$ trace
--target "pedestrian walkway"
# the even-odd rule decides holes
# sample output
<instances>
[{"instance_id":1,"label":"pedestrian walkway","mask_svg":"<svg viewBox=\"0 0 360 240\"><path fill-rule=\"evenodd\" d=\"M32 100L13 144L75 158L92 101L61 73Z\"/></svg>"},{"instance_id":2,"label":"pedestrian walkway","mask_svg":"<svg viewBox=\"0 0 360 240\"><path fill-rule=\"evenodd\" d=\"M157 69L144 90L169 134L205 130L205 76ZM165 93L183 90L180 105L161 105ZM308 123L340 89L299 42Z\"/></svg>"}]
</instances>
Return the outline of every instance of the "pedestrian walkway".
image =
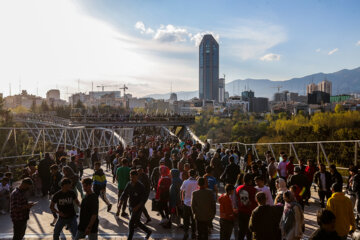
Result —
<instances>
[{"instance_id":1,"label":"pedestrian walkway","mask_svg":"<svg viewBox=\"0 0 360 240\"><path fill-rule=\"evenodd\" d=\"M115 217L117 197L117 185L112 182L112 177L110 172L105 172L107 177L107 195L109 200L113 205L111 212L107 213L107 207L103 201L100 201L99 212L99 239L126 239L128 228L128 218L119 217ZM48 198L36 198L34 197L29 200L38 201L38 204L32 208L26 232L25 239L29 239L33 240L38 239L52 239L53 227L49 224L54 220L49 208L50 202ZM156 212L151 212L151 200L154 196L154 192L152 192L147 202L146 206L152 219L148 226L153 232L151 239L182 239L183 235L183 230L174 226L170 229L165 229L159 224L162 216L158 216ZM312 198L310 205L305 207L305 216L306 230L304 235L305 239L317 228L316 217L316 213L319 208L319 204L312 202L316 199ZM6 215L0 215L0 239L12 239L12 224L9 213ZM219 206L217 203L217 213L213 222L214 228L210 236L210 239L219 239ZM69 231L64 229L63 239L72 239ZM139 229L139 233L135 234L134 239L142 239L145 235ZM87 168L84 172L84 176L92 176L93 171ZM313 192L312 196L317 198L317 193ZM144 222L147 219L143 218Z\"/></svg>"}]
</instances>

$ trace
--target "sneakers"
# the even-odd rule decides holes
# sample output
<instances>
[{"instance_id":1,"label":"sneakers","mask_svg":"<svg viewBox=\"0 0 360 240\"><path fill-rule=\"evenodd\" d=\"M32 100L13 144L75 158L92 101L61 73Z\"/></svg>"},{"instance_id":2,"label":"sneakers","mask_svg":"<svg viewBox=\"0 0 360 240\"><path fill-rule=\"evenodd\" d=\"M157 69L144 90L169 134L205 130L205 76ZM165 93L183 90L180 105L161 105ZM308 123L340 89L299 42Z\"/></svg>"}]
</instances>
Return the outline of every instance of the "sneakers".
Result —
<instances>
[{"instance_id":1,"label":"sneakers","mask_svg":"<svg viewBox=\"0 0 360 240\"><path fill-rule=\"evenodd\" d=\"M128 214L126 212L122 212L121 215L123 217L128 217Z\"/></svg>"},{"instance_id":2,"label":"sneakers","mask_svg":"<svg viewBox=\"0 0 360 240\"><path fill-rule=\"evenodd\" d=\"M107 207L107 212L110 212L112 207L112 204L109 204Z\"/></svg>"}]
</instances>

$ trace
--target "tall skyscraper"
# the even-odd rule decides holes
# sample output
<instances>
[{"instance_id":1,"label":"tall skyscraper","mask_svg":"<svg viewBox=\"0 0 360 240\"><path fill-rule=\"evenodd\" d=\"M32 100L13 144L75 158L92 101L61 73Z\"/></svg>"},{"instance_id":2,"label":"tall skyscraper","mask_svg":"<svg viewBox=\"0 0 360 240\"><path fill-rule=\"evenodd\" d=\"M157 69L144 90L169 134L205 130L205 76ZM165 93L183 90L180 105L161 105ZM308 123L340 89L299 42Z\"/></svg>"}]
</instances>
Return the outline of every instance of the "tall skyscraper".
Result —
<instances>
[{"instance_id":1,"label":"tall skyscraper","mask_svg":"<svg viewBox=\"0 0 360 240\"><path fill-rule=\"evenodd\" d=\"M199 98L202 100L213 100L217 102L219 101L219 46L217 42L211 34L205 34L200 44L199 49Z\"/></svg>"},{"instance_id":2,"label":"tall skyscraper","mask_svg":"<svg viewBox=\"0 0 360 240\"><path fill-rule=\"evenodd\" d=\"M331 97L332 93L332 82L325 80L321 82L318 85L318 90L330 94Z\"/></svg>"},{"instance_id":3,"label":"tall skyscraper","mask_svg":"<svg viewBox=\"0 0 360 240\"><path fill-rule=\"evenodd\" d=\"M307 86L307 94L311 94L313 91L317 91L318 90L318 86L316 84L312 83L308 85Z\"/></svg>"}]
</instances>

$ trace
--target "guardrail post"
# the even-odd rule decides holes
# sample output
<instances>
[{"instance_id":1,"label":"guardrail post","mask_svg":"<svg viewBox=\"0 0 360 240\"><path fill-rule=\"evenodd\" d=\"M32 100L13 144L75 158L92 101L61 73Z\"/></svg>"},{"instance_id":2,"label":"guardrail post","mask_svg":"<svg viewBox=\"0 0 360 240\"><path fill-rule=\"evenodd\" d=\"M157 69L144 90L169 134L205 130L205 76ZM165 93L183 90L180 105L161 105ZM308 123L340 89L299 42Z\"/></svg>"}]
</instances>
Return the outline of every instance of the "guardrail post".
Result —
<instances>
[{"instance_id":1,"label":"guardrail post","mask_svg":"<svg viewBox=\"0 0 360 240\"><path fill-rule=\"evenodd\" d=\"M293 152L294 150L294 154L299 164L300 164L300 160L299 159L295 148L293 144L291 142L290 147L291 145Z\"/></svg>"},{"instance_id":2,"label":"guardrail post","mask_svg":"<svg viewBox=\"0 0 360 240\"><path fill-rule=\"evenodd\" d=\"M323 143L318 144L320 145L321 149L328 164L328 167L330 167L330 163L327 156L324 148L322 144Z\"/></svg>"},{"instance_id":3,"label":"guardrail post","mask_svg":"<svg viewBox=\"0 0 360 240\"><path fill-rule=\"evenodd\" d=\"M291 143L289 143L289 156L293 155L292 154L292 150Z\"/></svg>"},{"instance_id":4,"label":"guardrail post","mask_svg":"<svg viewBox=\"0 0 360 240\"><path fill-rule=\"evenodd\" d=\"M66 153L67 143L67 130L65 127L64 136L64 149Z\"/></svg>"},{"instance_id":5,"label":"guardrail post","mask_svg":"<svg viewBox=\"0 0 360 240\"><path fill-rule=\"evenodd\" d=\"M272 155L276 162L276 157L272 146L270 143L268 146L272 153Z\"/></svg>"},{"instance_id":6,"label":"guardrail post","mask_svg":"<svg viewBox=\"0 0 360 240\"><path fill-rule=\"evenodd\" d=\"M43 135L43 154L45 154L46 148L45 134L45 130L43 127L42 131Z\"/></svg>"},{"instance_id":7,"label":"guardrail post","mask_svg":"<svg viewBox=\"0 0 360 240\"><path fill-rule=\"evenodd\" d=\"M252 145L253 151L253 153L254 151L258 160L259 158L255 144Z\"/></svg>"},{"instance_id":8,"label":"guardrail post","mask_svg":"<svg viewBox=\"0 0 360 240\"><path fill-rule=\"evenodd\" d=\"M355 142L355 146L353 147L355 147L354 154L354 164L356 167L357 163L358 151L358 146L359 142Z\"/></svg>"},{"instance_id":9,"label":"guardrail post","mask_svg":"<svg viewBox=\"0 0 360 240\"><path fill-rule=\"evenodd\" d=\"M320 163L320 146L318 141L317 143L317 160L318 166Z\"/></svg>"},{"instance_id":10,"label":"guardrail post","mask_svg":"<svg viewBox=\"0 0 360 240\"><path fill-rule=\"evenodd\" d=\"M11 136L13 132L13 129L10 129L5 141L3 144L1 151L1 157L3 154L4 149L5 151L5 147Z\"/></svg>"}]
</instances>

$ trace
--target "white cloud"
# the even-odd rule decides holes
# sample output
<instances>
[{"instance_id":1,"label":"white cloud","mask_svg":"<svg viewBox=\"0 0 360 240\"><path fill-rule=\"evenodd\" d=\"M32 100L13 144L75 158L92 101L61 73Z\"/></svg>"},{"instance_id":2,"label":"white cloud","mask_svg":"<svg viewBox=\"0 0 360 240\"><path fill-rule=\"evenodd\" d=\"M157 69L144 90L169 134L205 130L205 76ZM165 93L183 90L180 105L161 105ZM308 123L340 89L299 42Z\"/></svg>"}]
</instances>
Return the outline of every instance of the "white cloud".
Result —
<instances>
[{"instance_id":1,"label":"white cloud","mask_svg":"<svg viewBox=\"0 0 360 240\"><path fill-rule=\"evenodd\" d=\"M356 46L360 46L360 39L356 44Z\"/></svg>"},{"instance_id":2,"label":"white cloud","mask_svg":"<svg viewBox=\"0 0 360 240\"><path fill-rule=\"evenodd\" d=\"M263 61L279 61L281 57L279 54L278 54L271 53L267 54L261 57L260 60Z\"/></svg>"},{"instance_id":3,"label":"white cloud","mask_svg":"<svg viewBox=\"0 0 360 240\"><path fill-rule=\"evenodd\" d=\"M79 6L70 0L55 1L41 0L14 0L10 1L0 1L0 30L1 34L0 49L0 77L1 81L0 92L8 93L8 82L12 83L13 95L21 77L22 88L31 93L36 93L36 87L34 83L39 82L39 92L43 96L47 89L59 86L64 99L65 88L69 86L69 93L77 90L77 79L81 79L82 92L91 90L91 83L93 80L95 86L102 83L115 84L132 83L134 87L128 91L136 96L157 92L165 92L169 91L168 82L176 80L183 85L183 90L197 89L197 76L196 59L188 61L183 59L173 60L176 54L193 52L193 47L183 46L177 46L152 40L141 39L130 36L104 22L84 14ZM154 34L154 30L140 23L135 25L139 30ZM135 87L145 83L152 83L146 88ZM169 56L170 52L172 56L171 61Z\"/></svg>"},{"instance_id":4,"label":"white cloud","mask_svg":"<svg viewBox=\"0 0 360 240\"><path fill-rule=\"evenodd\" d=\"M319 48L314 51L319 52L322 50Z\"/></svg>"},{"instance_id":5,"label":"white cloud","mask_svg":"<svg viewBox=\"0 0 360 240\"><path fill-rule=\"evenodd\" d=\"M166 25L160 25L160 26L156 31L151 28L146 28L145 24L141 21L138 21L135 25L136 30L137 28L142 33L146 33L152 35L153 39L158 41L164 43L183 42L192 41L196 44L194 45L198 47L202 39L205 34L212 34L217 41L219 41L219 34L214 34L216 33L208 31L202 32L192 33L186 28L182 27L178 27L171 24Z\"/></svg>"},{"instance_id":6,"label":"white cloud","mask_svg":"<svg viewBox=\"0 0 360 240\"><path fill-rule=\"evenodd\" d=\"M195 42L195 46L199 46L204 35L208 34L212 34L215 39L216 39L218 43L220 38L219 34L216 34L212 32L200 32L202 33L197 33L194 35L190 35L190 40Z\"/></svg>"},{"instance_id":7,"label":"white cloud","mask_svg":"<svg viewBox=\"0 0 360 240\"><path fill-rule=\"evenodd\" d=\"M162 25L159 29L158 28L153 38L161 42L186 42L188 38L189 34L187 30L188 29L173 26L173 25L170 24L166 26Z\"/></svg>"},{"instance_id":8,"label":"white cloud","mask_svg":"<svg viewBox=\"0 0 360 240\"><path fill-rule=\"evenodd\" d=\"M336 48L328 52L328 55L332 55L333 54L339 50L340 49Z\"/></svg>"},{"instance_id":9,"label":"white cloud","mask_svg":"<svg viewBox=\"0 0 360 240\"><path fill-rule=\"evenodd\" d=\"M140 30L140 31L143 35L144 33L149 34L153 34L154 32L154 30L150 28L146 28L145 25L142 21L138 21L137 23L136 21L135 28L139 30Z\"/></svg>"},{"instance_id":10,"label":"white cloud","mask_svg":"<svg viewBox=\"0 0 360 240\"><path fill-rule=\"evenodd\" d=\"M135 28L141 30L141 32L145 32L146 30L144 23L140 21L138 21L137 23L136 21Z\"/></svg>"}]
</instances>

